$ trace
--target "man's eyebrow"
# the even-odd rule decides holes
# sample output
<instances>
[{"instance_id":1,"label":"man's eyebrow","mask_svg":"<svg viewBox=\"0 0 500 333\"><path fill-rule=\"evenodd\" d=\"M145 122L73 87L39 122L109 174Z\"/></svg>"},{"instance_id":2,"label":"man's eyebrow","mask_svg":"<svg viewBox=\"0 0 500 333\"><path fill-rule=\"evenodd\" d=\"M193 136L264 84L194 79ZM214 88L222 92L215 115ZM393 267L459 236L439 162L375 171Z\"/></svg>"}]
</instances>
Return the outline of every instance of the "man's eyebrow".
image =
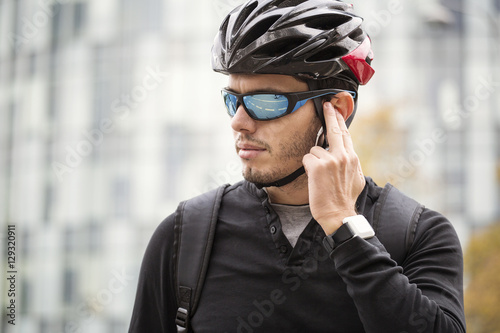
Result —
<instances>
[{"instance_id":1,"label":"man's eyebrow","mask_svg":"<svg viewBox=\"0 0 500 333\"><path fill-rule=\"evenodd\" d=\"M274 88L268 87L270 88L253 90L246 92L246 94L257 93L264 93L281 94L286 93L288 92L284 91ZM229 87L225 87L224 89L235 93L240 93Z\"/></svg>"}]
</instances>

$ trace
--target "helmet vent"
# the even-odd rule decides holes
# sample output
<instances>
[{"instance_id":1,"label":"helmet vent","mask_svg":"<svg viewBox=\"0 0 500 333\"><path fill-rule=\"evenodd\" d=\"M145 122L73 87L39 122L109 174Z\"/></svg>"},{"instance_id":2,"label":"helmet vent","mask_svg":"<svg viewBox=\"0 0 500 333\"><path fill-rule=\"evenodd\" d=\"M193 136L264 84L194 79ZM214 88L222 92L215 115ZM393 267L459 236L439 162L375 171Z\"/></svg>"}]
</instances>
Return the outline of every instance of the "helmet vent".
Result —
<instances>
[{"instance_id":1,"label":"helmet vent","mask_svg":"<svg viewBox=\"0 0 500 333\"><path fill-rule=\"evenodd\" d=\"M262 20L258 25L254 26L252 30L245 34L245 38L240 42L239 48L242 49L244 48L253 42L266 33L269 29L280 17L281 16L272 16ZM274 43L269 43L272 44Z\"/></svg>"},{"instance_id":2,"label":"helmet vent","mask_svg":"<svg viewBox=\"0 0 500 333\"><path fill-rule=\"evenodd\" d=\"M362 29L359 28L355 29L350 35L349 33L349 37L353 40L359 40L359 37L363 35L364 33Z\"/></svg>"},{"instance_id":3,"label":"helmet vent","mask_svg":"<svg viewBox=\"0 0 500 333\"><path fill-rule=\"evenodd\" d=\"M339 58L340 58L348 53L348 49L344 48L340 46L332 46L324 49L308 58L305 62L316 62L332 60Z\"/></svg>"},{"instance_id":4,"label":"helmet vent","mask_svg":"<svg viewBox=\"0 0 500 333\"><path fill-rule=\"evenodd\" d=\"M299 46L303 44L308 39L300 39L296 38L290 39L283 39L277 42L271 43L264 46L258 50L254 54L254 58L258 59L260 58L264 58L278 57L283 55Z\"/></svg>"},{"instance_id":5,"label":"helmet vent","mask_svg":"<svg viewBox=\"0 0 500 333\"><path fill-rule=\"evenodd\" d=\"M327 31L336 29L343 24L348 22L353 18L349 16L345 15L328 14L330 15L325 15L316 17L315 19L311 19L310 21L305 23L306 27Z\"/></svg>"},{"instance_id":6,"label":"helmet vent","mask_svg":"<svg viewBox=\"0 0 500 333\"><path fill-rule=\"evenodd\" d=\"M246 6L247 7L243 8L238 16L237 20L234 25L233 31L238 31L243 23L256 8L258 6L258 2L254 1Z\"/></svg>"},{"instance_id":7,"label":"helmet vent","mask_svg":"<svg viewBox=\"0 0 500 333\"><path fill-rule=\"evenodd\" d=\"M282 8L296 6L304 2L304 0L279 0L272 3L278 8Z\"/></svg>"},{"instance_id":8,"label":"helmet vent","mask_svg":"<svg viewBox=\"0 0 500 333\"><path fill-rule=\"evenodd\" d=\"M226 41L226 36L229 19L229 17L228 15L222 24L220 28L220 39L221 45L224 45L225 47Z\"/></svg>"}]
</instances>

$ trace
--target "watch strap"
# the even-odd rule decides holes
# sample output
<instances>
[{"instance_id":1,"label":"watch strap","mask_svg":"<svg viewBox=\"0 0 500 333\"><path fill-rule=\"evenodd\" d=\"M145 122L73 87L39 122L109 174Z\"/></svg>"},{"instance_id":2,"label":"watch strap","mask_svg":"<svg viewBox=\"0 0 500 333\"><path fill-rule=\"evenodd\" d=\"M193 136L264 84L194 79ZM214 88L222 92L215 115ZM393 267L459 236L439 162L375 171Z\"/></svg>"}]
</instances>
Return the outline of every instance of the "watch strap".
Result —
<instances>
[{"instance_id":1,"label":"watch strap","mask_svg":"<svg viewBox=\"0 0 500 333\"><path fill-rule=\"evenodd\" d=\"M355 234L348 223L345 223L335 231L331 236L332 239L334 243L335 247L350 239L355 236Z\"/></svg>"},{"instance_id":2,"label":"watch strap","mask_svg":"<svg viewBox=\"0 0 500 333\"><path fill-rule=\"evenodd\" d=\"M350 227L348 223L345 223L340 227L331 235L324 237L323 241L323 245L330 255L336 247L355 236L355 234Z\"/></svg>"}]
</instances>

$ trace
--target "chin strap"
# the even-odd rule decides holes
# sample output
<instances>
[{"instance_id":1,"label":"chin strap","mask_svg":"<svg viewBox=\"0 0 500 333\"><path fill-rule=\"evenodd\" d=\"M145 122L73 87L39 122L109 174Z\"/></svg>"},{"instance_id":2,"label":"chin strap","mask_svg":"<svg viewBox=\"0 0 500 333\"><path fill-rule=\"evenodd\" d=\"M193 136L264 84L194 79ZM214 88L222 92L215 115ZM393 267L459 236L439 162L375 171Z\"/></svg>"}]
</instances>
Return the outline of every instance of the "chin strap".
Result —
<instances>
[{"instance_id":1,"label":"chin strap","mask_svg":"<svg viewBox=\"0 0 500 333\"><path fill-rule=\"evenodd\" d=\"M286 185L290 183L300 176L301 175L305 173L305 169L303 166L301 167L291 174L287 176L276 181L275 181L268 183L253 183L255 184L257 188L261 189L264 187L278 187Z\"/></svg>"},{"instance_id":2,"label":"chin strap","mask_svg":"<svg viewBox=\"0 0 500 333\"><path fill-rule=\"evenodd\" d=\"M257 187L257 188L261 189L264 187L272 187L270 186L278 187L286 185L298 178L301 175L305 173L305 168L303 166L287 176L276 181L271 182L267 183L254 183ZM315 145L318 145L321 136L323 136L323 140L320 146L328 151L328 145L326 137L326 133L323 131L323 127L321 127L317 135Z\"/></svg>"}]
</instances>

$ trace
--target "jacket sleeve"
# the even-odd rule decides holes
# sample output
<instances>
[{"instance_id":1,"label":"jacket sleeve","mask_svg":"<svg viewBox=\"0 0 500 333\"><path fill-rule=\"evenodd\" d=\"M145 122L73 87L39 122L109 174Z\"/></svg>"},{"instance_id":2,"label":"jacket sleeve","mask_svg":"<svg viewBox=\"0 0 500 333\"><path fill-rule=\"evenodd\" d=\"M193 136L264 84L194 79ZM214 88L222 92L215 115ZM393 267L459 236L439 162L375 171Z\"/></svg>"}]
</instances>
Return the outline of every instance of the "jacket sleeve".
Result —
<instances>
[{"instance_id":1,"label":"jacket sleeve","mask_svg":"<svg viewBox=\"0 0 500 333\"><path fill-rule=\"evenodd\" d=\"M174 216L172 214L160 224L155 231L146 249L140 271L136 297L128 333L142 333L146 332L163 333L172 333L177 332L175 327L176 301L172 278L173 274L172 258Z\"/></svg>"},{"instance_id":2,"label":"jacket sleeve","mask_svg":"<svg viewBox=\"0 0 500 333\"><path fill-rule=\"evenodd\" d=\"M366 240L356 237L344 243L334 250L332 257L338 272L347 286L347 290L355 303L362 322L367 333L388 333L392 332L407 333L432 332L436 333L455 332L465 332L465 321L463 305L463 255L457 235L451 223L441 215L426 208L422 214L419 221L414 242L401 268L396 264L376 237Z\"/></svg>"}]
</instances>

